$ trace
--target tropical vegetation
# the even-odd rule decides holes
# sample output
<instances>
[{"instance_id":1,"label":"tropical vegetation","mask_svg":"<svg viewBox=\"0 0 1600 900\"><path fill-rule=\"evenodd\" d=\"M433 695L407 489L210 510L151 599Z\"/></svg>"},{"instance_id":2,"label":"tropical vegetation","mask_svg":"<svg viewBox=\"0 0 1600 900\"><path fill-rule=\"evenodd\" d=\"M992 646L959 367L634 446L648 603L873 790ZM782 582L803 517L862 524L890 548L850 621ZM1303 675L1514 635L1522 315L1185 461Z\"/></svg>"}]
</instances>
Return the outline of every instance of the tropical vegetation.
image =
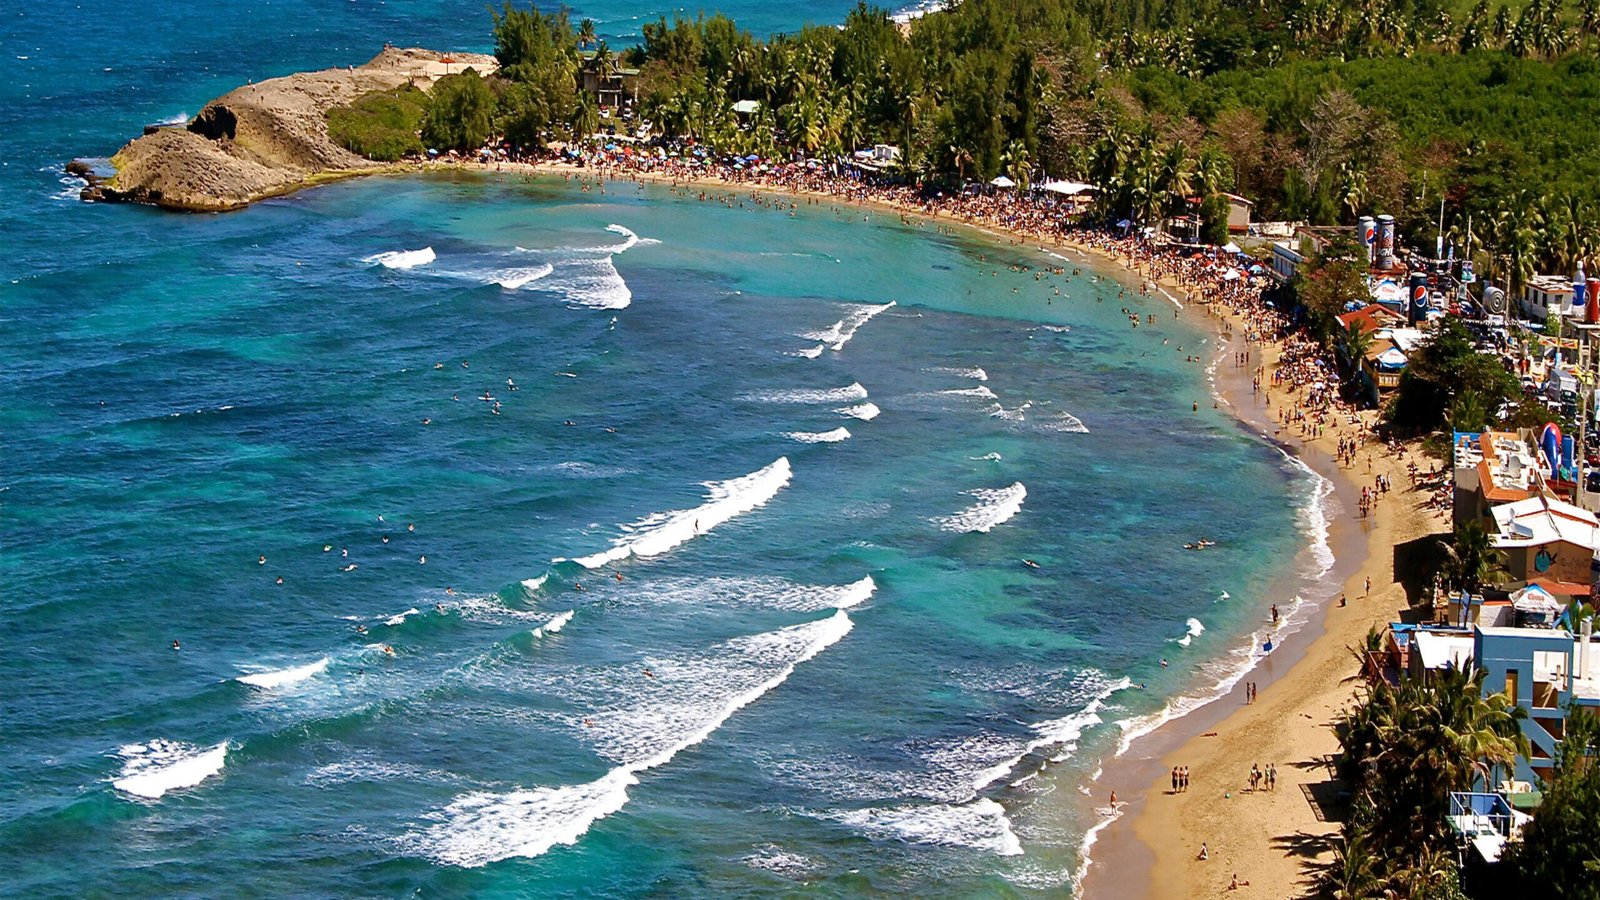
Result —
<instances>
[{"instance_id":1,"label":"tropical vegetation","mask_svg":"<svg viewBox=\"0 0 1600 900\"><path fill-rule=\"evenodd\" d=\"M1342 897L1375 897L1448 898L1461 896L1446 820L1449 793L1489 783L1529 749L1519 725L1527 713L1502 693L1483 695L1484 670L1451 668L1422 679L1406 679L1395 685L1381 680L1368 688L1360 702L1337 720L1334 728L1342 750L1336 761L1341 777L1352 790L1351 809L1343 827L1342 846L1324 878L1329 892Z\"/></svg>"}]
</instances>

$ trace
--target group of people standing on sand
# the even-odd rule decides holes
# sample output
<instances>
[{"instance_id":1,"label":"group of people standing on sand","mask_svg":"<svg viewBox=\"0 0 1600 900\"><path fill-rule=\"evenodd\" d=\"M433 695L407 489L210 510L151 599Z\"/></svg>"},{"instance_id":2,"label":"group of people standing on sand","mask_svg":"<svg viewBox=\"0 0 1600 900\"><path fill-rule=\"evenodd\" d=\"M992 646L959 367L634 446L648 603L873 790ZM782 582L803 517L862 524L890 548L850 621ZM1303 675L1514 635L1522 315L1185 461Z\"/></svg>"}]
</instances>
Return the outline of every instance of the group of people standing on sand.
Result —
<instances>
[{"instance_id":1,"label":"group of people standing on sand","mask_svg":"<svg viewBox=\"0 0 1600 900\"><path fill-rule=\"evenodd\" d=\"M1378 499L1383 495L1389 493L1391 485L1387 475L1379 474L1374 477L1374 482L1372 486L1363 486L1362 495L1359 506L1361 518L1366 518L1371 511L1375 510Z\"/></svg>"},{"instance_id":2,"label":"group of people standing on sand","mask_svg":"<svg viewBox=\"0 0 1600 900\"><path fill-rule=\"evenodd\" d=\"M1258 763L1252 765L1249 781L1252 793L1263 789L1270 792L1275 791L1277 774L1274 762L1270 763L1263 770Z\"/></svg>"},{"instance_id":3,"label":"group of people standing on sand","mask_svg":"<svg viewBox=\"0 0 1600 900\"><path fill-rule=\"evenodd\" d=\"M1174 766L1171 771L1172 794L1187 792L1189 785L1189 768L1186 766Z\"/></svg>"}]
</instances>

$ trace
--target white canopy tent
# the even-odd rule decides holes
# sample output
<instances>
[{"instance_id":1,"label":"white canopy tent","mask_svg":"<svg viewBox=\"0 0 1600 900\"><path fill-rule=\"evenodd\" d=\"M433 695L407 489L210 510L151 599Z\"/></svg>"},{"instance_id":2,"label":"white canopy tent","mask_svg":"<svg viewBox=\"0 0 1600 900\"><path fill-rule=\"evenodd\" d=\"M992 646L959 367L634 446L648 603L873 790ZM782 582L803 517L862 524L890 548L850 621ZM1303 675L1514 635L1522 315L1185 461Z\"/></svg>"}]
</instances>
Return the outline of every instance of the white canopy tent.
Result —
<instances>
[{"instance_id":1,"label":"white canopy tent","mask_svg":"<svg viewBox=\"0 0 1600 900\"><path fill-rule=\"evenodd\" d=\"M1012 188L1016 186L1016 182L1003 174L991 180L990 184L998 188Z\"/></svg>"},{"instance_id":2,"label":"white canopy tent","mask_svg":"<svg viewBox=\"0 0 1600 900\"><path fill-rule=\"evenodd\" d=\"M1067 196L1076 196L1089 193L1093 193L1097 190L1095 186L1091 184L1066 180L1050 180L1039 186L1041 190L1047 191Z\"/></svg>"}]
</instances>

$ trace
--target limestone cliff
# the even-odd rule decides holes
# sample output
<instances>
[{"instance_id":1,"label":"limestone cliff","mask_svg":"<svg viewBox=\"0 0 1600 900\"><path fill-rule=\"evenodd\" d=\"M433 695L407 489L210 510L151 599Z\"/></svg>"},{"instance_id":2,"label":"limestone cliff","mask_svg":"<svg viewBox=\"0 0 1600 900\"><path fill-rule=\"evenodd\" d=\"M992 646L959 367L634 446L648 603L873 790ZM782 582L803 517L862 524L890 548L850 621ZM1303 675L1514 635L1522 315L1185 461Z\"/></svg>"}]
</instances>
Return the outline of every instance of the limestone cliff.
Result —
<instances>
[{"instance_id":1,"label":"limestone cliff","mask_svg":"<svg viewBox=\"0 0 1600 900\"><path fill-rule=\"evenodd\" d=\"M445 74L459 73L469 66L486 75L497 69L493 57L480 54L444 54L429 50L387 48L364 65L290 75L240 87L208 103L185 127L156 128L126 145L111 159L116 174L106 181L92 178L83 193L85 199L142 202L179 210L214 211L238 209L254 201L328 179L391 168L345 150L329 138L326 111L374 90L387 90L409 82L425 90Z\"/></svg>"}]
</instances>

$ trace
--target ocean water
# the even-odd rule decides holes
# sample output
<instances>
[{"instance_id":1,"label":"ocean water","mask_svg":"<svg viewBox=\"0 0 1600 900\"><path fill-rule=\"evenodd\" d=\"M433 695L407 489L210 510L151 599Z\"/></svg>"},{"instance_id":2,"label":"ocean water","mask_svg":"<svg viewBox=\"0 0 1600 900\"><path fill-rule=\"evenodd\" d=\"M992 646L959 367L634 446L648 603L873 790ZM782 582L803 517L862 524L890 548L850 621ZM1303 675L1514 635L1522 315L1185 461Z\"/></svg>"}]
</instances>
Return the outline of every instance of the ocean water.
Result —
<instances>
[{"instance_id":1,"label":"ocean water","mask_svg":"<svg viewBox=\"0 0 1600 900\"><path fill-rule=\"evenodd\" d=\"M326 61L388 29L396 43L469 45L482 23L462 5L352 3L297 17L285 3L117 18L109 10L21 12L5 22L0 288L0 603L10 638L0 661L0 891L8 895L655 895L910 892L959 896L1070 890L1087 832L1103 818L1092 776L1125 738L1240 670L1284 568L1314 565L1317 483L1207 403L1207 335L1107 276L1042 277L1049 256L825 204L787 210L614 184L588 193L562 179L467 175L349 181L216 217L77 203L53 174L72 155L108 152L144 121L182 113L235 81ZM767 7L776 28L823 10ZM1157 316L1157 327L1129 328L1122 306ZM1204 535L1219 545L1198 554L1181 545Z\"/></svg>"}]
</instances>

